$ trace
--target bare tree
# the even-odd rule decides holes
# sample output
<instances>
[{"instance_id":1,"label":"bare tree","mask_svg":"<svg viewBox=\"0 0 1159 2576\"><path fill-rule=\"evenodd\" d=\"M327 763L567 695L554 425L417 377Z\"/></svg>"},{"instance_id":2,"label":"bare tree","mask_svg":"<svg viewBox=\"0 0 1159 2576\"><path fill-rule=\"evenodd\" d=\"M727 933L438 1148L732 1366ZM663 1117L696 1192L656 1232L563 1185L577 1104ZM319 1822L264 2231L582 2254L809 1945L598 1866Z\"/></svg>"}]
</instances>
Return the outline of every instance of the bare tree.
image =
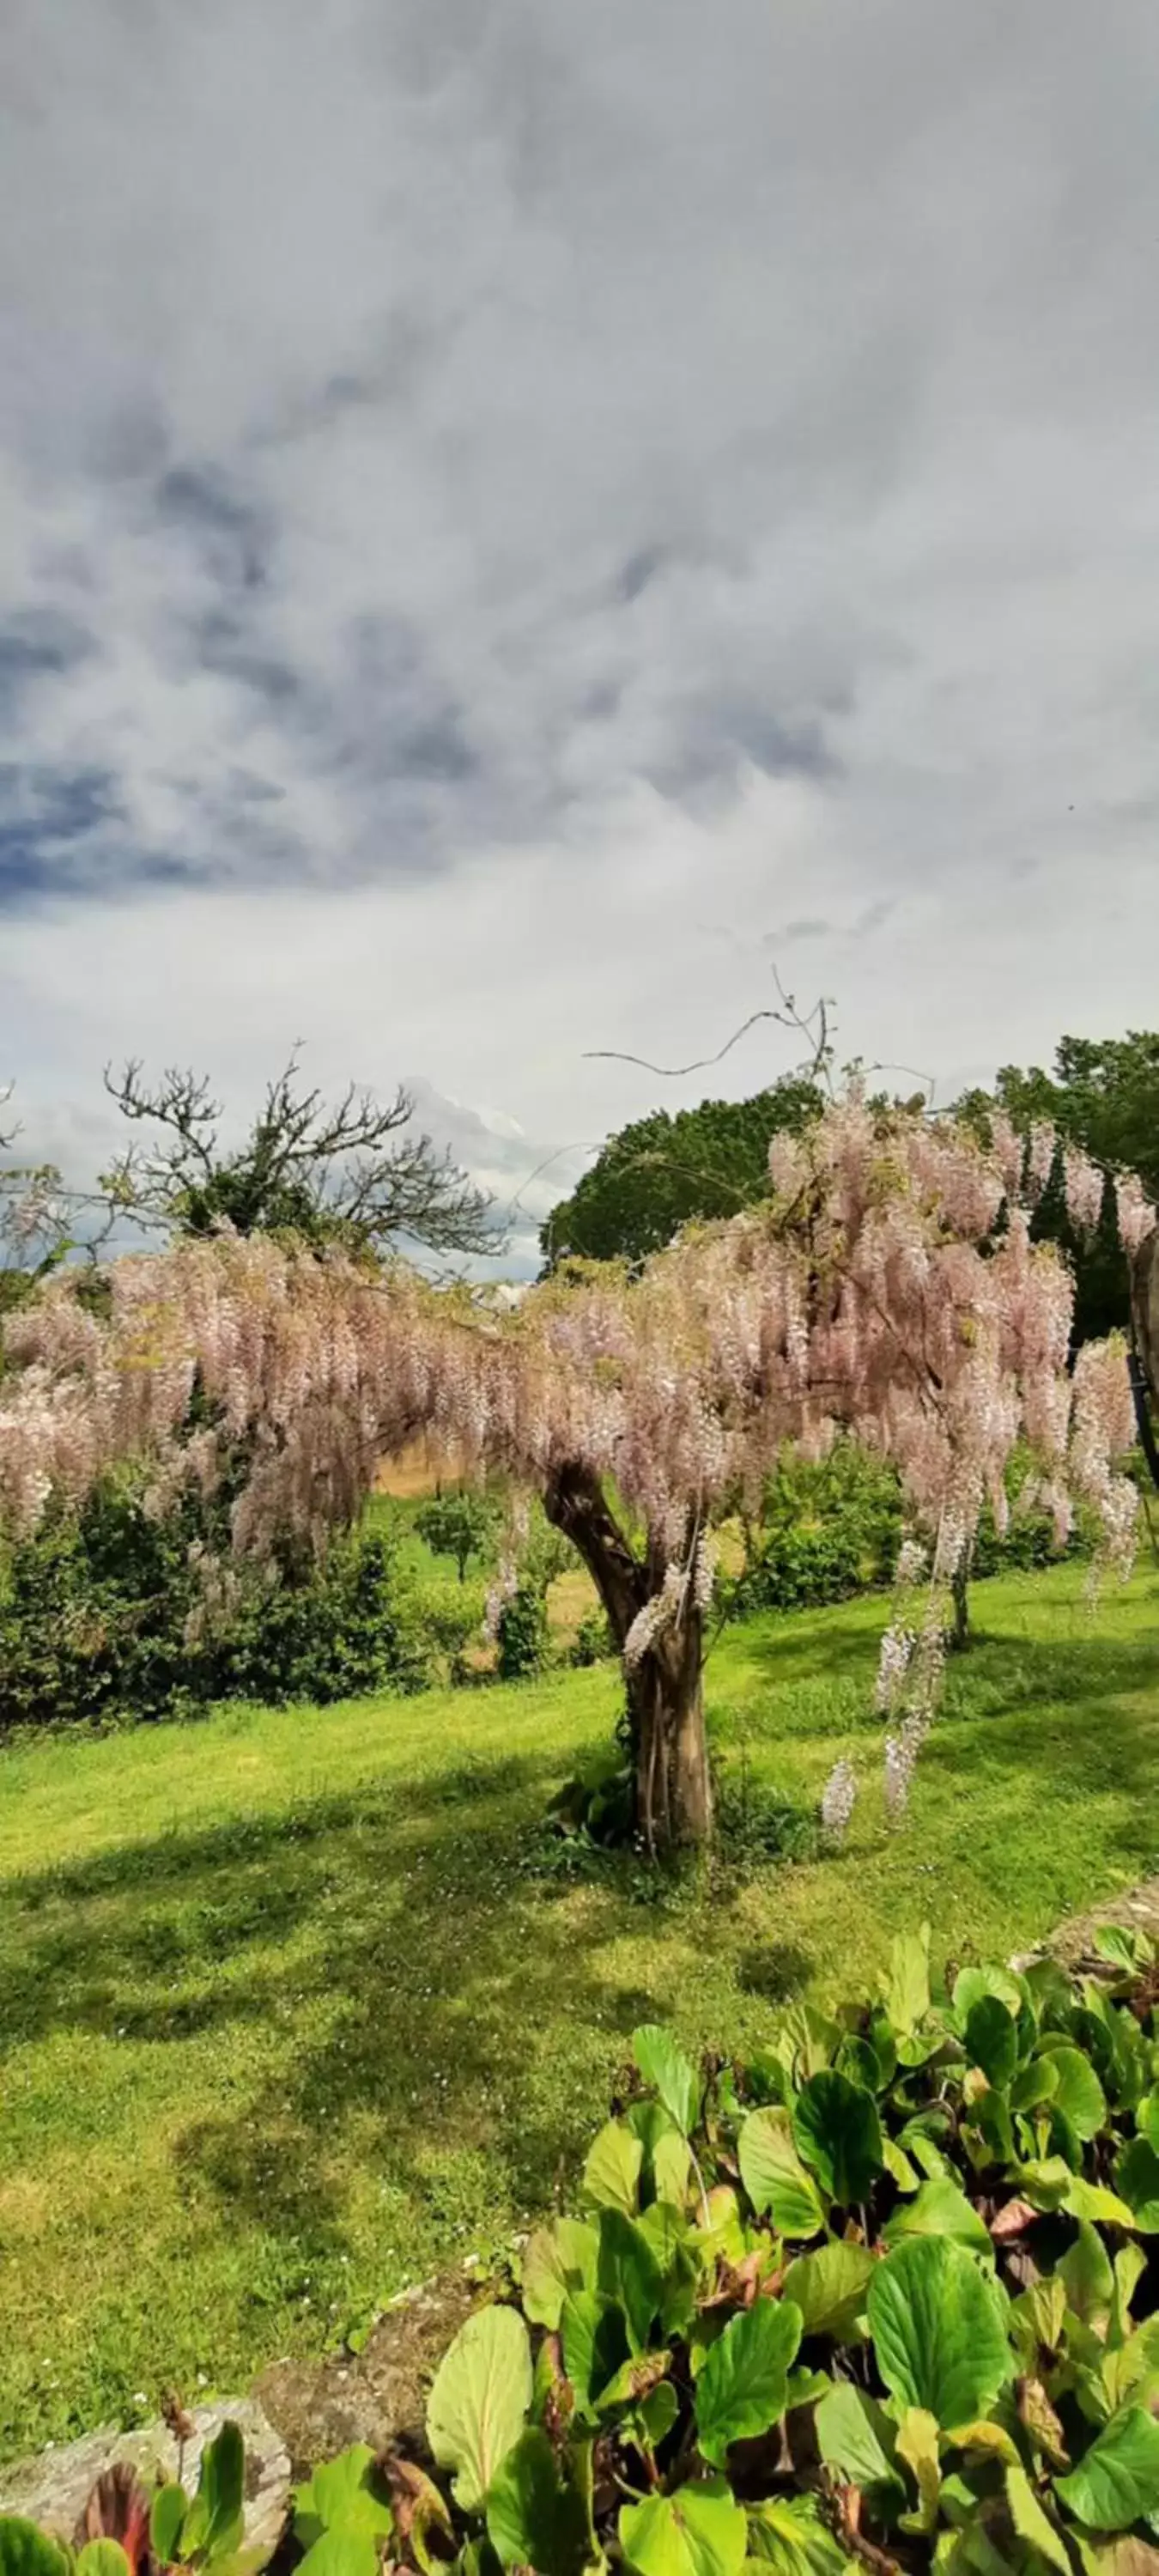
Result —
<instances>
[{"instance_id":1,"label":"bare tree","mask_svg":"<svg viewBox=\"0 0 1159 2576\"><path fill-rule=\"evenodd\" d=\"M120 1212L178 1235L205 1236L226 1225L241 1234L286 1232L308 1241L378 1251L410 1243L444 1255L495 1255L504 1248L488 1196L426 1135L412 1130L415 1101L403 1085L386 1104L351 1084L334 1107L300 1081L300 1050L296 1046L283 1070L267 1087L264 1103L242 1144L230 1150L221 1140L222 1109L204 1075L169 1067L154 1087L145 1082L140 1060L130 1060L119 1078L106 1066L105 1086L127 1119L155 1135L131 1144L102 1179L102 1187Z\"/></svg>"}]
</instances>

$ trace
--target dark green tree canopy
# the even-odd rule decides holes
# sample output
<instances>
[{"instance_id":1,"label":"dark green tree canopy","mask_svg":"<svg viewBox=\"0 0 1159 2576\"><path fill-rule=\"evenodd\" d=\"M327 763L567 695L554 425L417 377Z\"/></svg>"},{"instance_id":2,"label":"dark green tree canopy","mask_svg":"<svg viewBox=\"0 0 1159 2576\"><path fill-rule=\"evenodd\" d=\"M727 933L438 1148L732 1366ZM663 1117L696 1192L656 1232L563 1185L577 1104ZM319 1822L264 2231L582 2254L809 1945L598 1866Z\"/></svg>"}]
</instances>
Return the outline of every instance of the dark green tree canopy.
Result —
<instances>
[{"instance_id":1,"label":"dark green tree canopy","mask_svg":"<svg viewBox=\"0 0 1159 2576\"><path fill-rule=\"evenodd\" d=\"M768 1191L768 1143L775 1129L798 1129L824 1105L815 1083L794 1075L744 1101L710 1100L673 1114L661 1109L613 1134L572 1194L554 1207L541 1230L540 1243L548 1270L568 1256L590 1259L621 1258L635 1264L668 1244L687 1221L727 1216Z\"/></svg>"},{"instance_id":2,"label":"dark green tree canopy","mask_svg":"<svg viewBox=\"0 0 1159 2576\"><path fill-rule=\"evenodd\" d=\"M1159 1199L1159 1033L1128 1032L1123 1038L1100 1040L1063 1036L1057 1048L1053 1072L1007 1065L999 1073L994 1094L971 1093L958 1106L970 1120L984 1119L990 1106L1002 1106L1023 1136L1036 1121L1052 1121L1062 1139L1082 1147L1092 1159L1109 1170L1133 1169L1153 1196ZM1111 1193L1106 1193L1101 1224L1092 1240L1078 1238L1067 1217L1060 1159L1034 1218L1032 1234L1060 1242L1076 1273L1075 1336L1081 1342L1128 1326L1129 1292L1127 1265L1118 1239Z\"/></svg>"}]
</instances>

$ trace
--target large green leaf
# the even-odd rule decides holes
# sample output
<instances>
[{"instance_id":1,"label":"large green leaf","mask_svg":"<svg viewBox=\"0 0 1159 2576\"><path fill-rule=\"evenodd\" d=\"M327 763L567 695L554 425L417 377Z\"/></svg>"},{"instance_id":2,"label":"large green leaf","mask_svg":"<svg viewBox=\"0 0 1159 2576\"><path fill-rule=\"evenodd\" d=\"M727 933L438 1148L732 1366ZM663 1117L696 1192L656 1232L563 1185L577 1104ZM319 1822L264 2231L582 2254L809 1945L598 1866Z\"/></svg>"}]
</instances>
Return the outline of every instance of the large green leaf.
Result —
<instances>
[{"instance_id":1,"label":"large green leaf","mask_svg":"<svg viewBox=\"0 0 1159 2576\"><path fill-rule=\"evenodd\" d=\"M815 2497L804 2494L768 2498L747 2507L749 2558L774 2569L777 2576L849 2576L850 2561L823 2519Z\"/></svg>"},{"instance_id":2,"label":"large green leaf","mask_svg":"<svg viewBox=\"0 0 1159 2576\"><path fill-rule=\"evenodd\" d=\"M814 2181L802 2163L794 2143L791 2117L787 2111L771 2107L753 2111L745 2120L739 2133L738 2156L743 2185L755 2212L770 2214L777 2232L792 2239L806 2239L818 2233L824 2224L824 2209Z\"/></svg>"},{"instance_id":3,"label":"large green leaf","mask_svg":"<svg viewBox=\"0 0 1159 2576\"><path fill-rule=\"evenodd\" d=\"M930 1953L930 1925L926 1922L917 1934L899 1934L893 1941L889 1974L883 1981L883 1995L889 2019L897 2032L910 2033L922 2021L930 2007L929 1957Z\"/></svg>"},{"instance_id":4,"label":"large green leaf","mask_svg":"<svg viewBox=\"0 0 1159 2576\"><path fill-rule=\"evenodd\" d=\"M65 2552L29 2520L22 2517L0 2516L0 2576L66 2576L69 2562Z\"/></svg>"},{"instance_id":5,"label":"large green leaf","mask_svg":"<svg viewBox=\"0 0 1159 2576\"><path fill-rule=\"evenodd\" d=\"M308 2550L327 2529L376 2540L391 2533L394 2518L389 2503L376 2491L374 2451L364 2444L355 2444L315 2470L310 2480L297 2489L295 2499L294 2536Z\"/></svg>"},{"instance_id":6,"label":"large green leaf","mask_svg":"<svg viewBox=\"0 0 1159 2576\"><path fill-rule=\"evenodd\" d=\"M651 2326L658 2312L663 2285L663 2271L649 2238L642 2227L616 2207L605 2207L600 2215L597 2288L602 2298L619 2304L627 2321L629 2339L637 2353L648 2348Z\"/></svg>"},{"instance_id":7,"label":"large green leaf","mask_svg":"<svg viewBox=\"0 0 1159 2576\"><path fill-rule=\"evenodd\" d=\"M525 2250L522 2265L522 2303L527 2319L552 2331L558 2330L564 2299L569 2290L595 2287L599 2239L595 2228L580 2220L563 2216L549 2226L534 2231Z\"/></svg>"},{"instance_id":8,"label":"large green leaf","mask_svg":"<svg viewBox=\"0 0 1159 2576\"><path fill-rule=\"evenodd\" d=\"M868 2283L878 2259L867 2248L834 2240L794 2260L786 2270L782 2293L800 2310L804 2335L822 2334L842 2342L857 2338L858 2322L864 2315Z\"/></svg>"},{"instance_id":9,"label":"large green leaf","mask_svg":"<svg viewBox=\"0 0 1159 2576\"><path fill-rule=\"evenodd\" d=\"M881 2128L876 2104L870 2092L829 2068L813 2075L799 2094L793 2114L793 2136L802 2159L813 2168L835 2200L844 2207L863 2202L884 2163Z\"/></svg>"},{"instance_id":10,"label":"large green leaf","mask_svg":"<svg viewBox=\"0 0 1159 2576\"><path fill-rule=\"evenodd\" d=\"M174 2480L160 2485L153 2498L150 2519L150 2544L153 2557L162 2565L171 2564L176 2558L189 2500L183 2487Z\"/></svg>"},{"instance_id":11,"label":"large green leaf","mask_svg":"<svg viewBox=\"0 0 1159 2576\"><path fill-rule=\"evenodd\" d=\"M953 1993L953 2005L958 2027L964 2032L967 2026L970 2013L978 2001L987 1996L997 1997L1014 2017L1020 2013L1025 1998L1023 1986L1014 1972L1003 1968L967 1966L960 1970L955 1982Z\"/></svg>"},{"instance_id":12,"label":"large green leaf","mask_svg":"<svg viewBox=\"0 0 1159 2576\"><path fill-rule=\"evenodd\" d=\"M1109 2317L1115 2286L1113 2267L1105 2246L1095 2227L1088 2222L1080 2221L1077 2239L1060 2258L1057 2267L1071 2309L1083 2322L1103 2331Z\"/></svg>"},{"instance_id":13,"label":"large green leaf","mask_svg":"<svg viewBox=\"0 0 1159 2576\"><path fill-rule=\"evenodd\" d=\"M1011 2519L1016 2532L1035 2554L1058 2571L1058 2576L1072 2576L1071 2561L1061 2534L1046 2512L1021 2463L1009 2463L1006 2470L1006 2490Z\"/></svg>"},{"instance_id":14,"label":"large green leaf","mask_svg":"<svg viewBox=\"0 0 1159 2576\"><path fill-rule=\"evenodd\" d=\"M896 2432L880 2406L849 2381L834 2381L816 2409L815 2426L821 2459L840 2481L858 2486L876 2520L887 2524L894 2521L907 2502L905 2488L895 2464Z\"/></svg>"},{"instance_id":15,"label":"large green leaf","mask_svg":"<svg viewBox=\"0 0 1159 2576\"><path fill-rule=\"evenodd\" d=\"M1052 2045L1044 2052L1050 2055L1056 2071L1057 2082L1052 2104L1054 2111L1066 2121L1081 2141L1088 2141L1097 2135L1106 2122L1107 2106L1102 2084L1088 2057L1077 2047L1064 2044L1059 2046Z\"/></svg>"},{"instance_id":16,"label":"large green leaf","mask_svg":"<svg viewBox=\"0 0 1159 2576\"><path fill-rule=\"evenodd\" d=\"M598 2207L617 2206L630 2216L636 2213L640 2175L644 2157L643 2143L622 2121L611 2120L597 2133L585 2163L583 2181L588 2199Z\"/></svg>"},{"instance_id":17,"label":"large green leaf","mask_svg":"<svg viewBox=\"0 0 1159 2576\"><path fill-rule=\"evenodd\" d=\"M702 2087L698 2073L676 2043L670 2028L652 2023L635 2030L632 2043L636 2063L645 2082L651 2086L683 2135L690 2138L696 2127L701 2105Z\"/></svg>"},{"instance_id":18,"label":"large green leaf","mask_svg":"<svg viewBox=\"0 0 1159 2576\"><path fill-rule=\"evenodd\" d=\"M431 2389L427 2412L427 2439L437 2464L453 2471L455 2500L467 2511L478 2510L500 2464L519 2437L531 2399L533 2378L529 2337L522 2317L512 2308L492 2305L469 2317L448 2349Z\"/></svg>"},{"instance_id":19,"label":"large green leaf","mask_svg":"<svg viewBox=\"0 0 1159 2576\"><path fill-rule=\"evenodd\" d=\"M989 2230L958 2184L947 2175L930 2178L922 2184L914 2197L901 2203L883 2230L883 2241L888 2248L913 2235L942 2235L986 2255L993 2254Z\"/></svg>"},{"instance_id":20,"label":"large green leaf","mask_svg":"<svg viewBox=\"0 0 1159 2576\"><path fill-rule=\"evenodd\" d=\"M492 2481L486 2500L487 2533L502 2565L548 2571L553 2576L576 2576L591 2554L587 2508L575 2486L561 2478L550 2438L540 2427L528 2427L508 2453Z\"/></svg>"},{"instance_id":21,"label":"large green leaf","mask_svg":"<svg viewBox=\"0 0 1159 2576\"><path fill-rule=\"evenodd\" d=\"M341 2527L323 2530L318 2538L297 2563L294 2576L380 2576L382 2562L380 2542L368 2534ZM241 2576L242 2561L237 2558L218 2563L221 2576Z\"/></svg>"},{"instance_id":22,"label":"large green leaf","mask_svg":"<svg viewBox=\"0 0 1159 2576\"><path fill-rule=\"evenodd\" d=\"M746 2554L747 2532L746 2515L722 2479L683 2486L673 2496L655 2495L638 2504L621 2508L618 2536L625 2560L643 2576L740 2576Z\"/></svg>"},{"instance_id":23,"label":"large green leaf","mask_svg":"<svg viewBox=\"0 0 1159 2576\"><path fill-rule=\"evenodd\" d=\"M81 2550L75 2562L74 2576L130 2576L130 2563L123 2545L114 2538L97 2538L89 2541Z\"/></svg>"},{"instance_id":24,"label":"large green leaf","mask_svg":"<svg viewBox=\"0 0 1159 2576\"><path fill-rule=\"evenodd\" d=\"M902 2406L926 2409L948 2432L986 2414L1013 2368L996 2291L965 2249L943 2236L912 2237L892 2251L877 2268L868 2292L868 2313L879 2369L887 2387Z\"/></svg>"},{"instance_id":25,"label":"large green leaf","mask_svg":"<svg viewBox=\"0 0 1159 2576\"><path fill-rule=\"evenodd\" d=\"M244 2441L238 2425L227 2420L216 2437L202 2452L198 2487L182 2527L182 2550L186 2557L196 2554L225 2556L238 2549L244 2530Z\"/></svg>"},{"instance_id":26,"label":"large green leaf","mask_svg":"<svg viewBox=\"0 0 1159 2576\"><path fill-rule=\"evenodd\" d=\"M1056 2481L1056 2490L1076 2519L1093 2529L1118 2533L1159 2509L1159 2424L1145 2408L1133 2406L1122 2409L1104 2426L1075 2469Z\"/></svg>"},{"instance_id":27,"label":"large green leaf","mask_svg":"<svg viewBox=\"0 0 1159 2576\"><path fill-rule=\"evenodd\" d=\"M1002 2090L1012 2083L1018 2064L1018 2036L1015 2022L1005 2003L994 1994L979 1996L967 2015L965 2034L966 2047L972 2063L981 2068L993 2086Z\"/></svg>"},{"instance_id":28,"label":"large green leaf","mask_svg":"<svg viewBox=\"0 0 1159 2576\"><path fill-rule=\"evenodd\" d=\"M618 2304L601 2299L596 2292L584 2291L567 2295L560 2317L565 2371L574 2391L578 2409L590 2418L600 2398L630 2357L624 2314Z\"/></svg>"},{"instance_id":29,"label":"large green leaf","mask_svg":"<svg viewBox=\"0 0 1159 2576\"><path fill-rule=\"evenodd\" d=\"M918 2509L902 2517L902 2528L927 2535L933 2532L937 2520L941 2481L939 2458L939 2429L934 2417L923 2409L909 2408L902 2413L897 2433L897 2453L911 2471L918 2491Z\"/></svg>"},{"instance_id":30,"label":"large green leaf","mask_svg":"<svg viewBox=\"0 0 1159 2576\"><path fill-rule=\"evenodd\" d=\"M1159 2232L1159 2155L1147 2136L1137 2136L1128 2143L1118 2158L1115 2169L1115 2184L1118 2195L1130 2207L1136 2228L1147 2234Z\"/></svg>"},{"instance_id":31,"label":"large green leaf","mask_svg":"<svg viewBox=\"0 0 1159 2576\"><path fill-rule=\"evenodd\" d=\"M802 2331L801 2311L788 2299L758 2298L750 2308L735 2315L709 2350L696 2385L696 2434L702 2455L715 2466L723 2466L729 2446L735 2441L759 2437L777 2421L785 2409L788 2372L799 2347Z\"/></svg>"}]
</instances>

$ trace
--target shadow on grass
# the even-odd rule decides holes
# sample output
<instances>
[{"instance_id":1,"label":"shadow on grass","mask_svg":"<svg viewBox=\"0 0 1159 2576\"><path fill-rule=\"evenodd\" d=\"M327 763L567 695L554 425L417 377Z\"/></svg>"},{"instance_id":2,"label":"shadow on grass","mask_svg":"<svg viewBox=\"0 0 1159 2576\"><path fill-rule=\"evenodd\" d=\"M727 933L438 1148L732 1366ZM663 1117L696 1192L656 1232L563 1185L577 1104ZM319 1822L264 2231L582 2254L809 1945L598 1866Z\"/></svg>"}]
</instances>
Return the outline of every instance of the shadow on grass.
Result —
<instances>
[{"instance_id":1,"label":"shadow on grass","mask_svg":"<svg viewBox=\"0 0 1159 2576\"><path fill-rule=\"evenodd\" d=\"M211 2078L198 2062L174 2156L190 2226L207 2235L233 2223L277 2242L277 2297L291 2295L295 2268L341 2252L353 2172L450 2235L458 2214L505 2188L508 2207L533 2209L548 2201L561 2163L591 2126L582 2084L616 2038L665 2010L650 1982L650 1922L611 1887L585 1887L579 1907L551 1902L519 1872L527 1837L561 1771L554 1751L478 1759L409 1786L383 1782L210 1828L186 1828L0 1886L0 2048L77 2029L170 2049L175 2096L185 2083L180 2044L242 2034L215 2107L204 2113ZM1125 1860L1148 1851L1159 1724L1159 1659L1149 1638L1097 1632L1059 1639L983 1633L951 1674L947 1711L924 1756L967 1795L974 1767L1010 1777L1012 1802L1113 1795L1116 1833ZM764 1744L793 1729L793 1649L772 1632L749 1641ZM810 1636L802 1687L815 1695L817 1675L874 1670L874 1632L834 1617ZM779 2005L802 1991L811 1973L808 1954L787 1941L741 1955L741 1990ZM637 1932L633 1983L609 1985L600 1953L626 1930ZM1116 1723L1118 1701L1150 1688L1155 1720ZM551 2049L575 2052L562 2082Z\"/></svg>"},{"instance_id":2,"label":"shadow on grass","mask_svg":"<svg viewBox=\"0 0 1159 2576\"><path fill-rule=\"evenodd\" d=\"M212 2194L224 2212L318 2258L341 2247L353 2123L359 2162L391 2190L426 2202L437 2219L458 2167L482 2156L504 2168L509 2200L519 2207L549 2198L565 2139L528 2107L527 2068L536 2037L571 2017L598 2034L627 2034L662 2008L645 1980L615 1988L594 1975L594 1950L620 1914L614 1899L593 1899L586 1941L569 1915L540 1899L516 1873L521 1849L559 1774L558 1752L473 1762L425 1784L370 1784L358 1796L324 1796L291 1812L176 1833L0 1886L0 2050L71 2028L162 2046L245 2031L285 2033L285 2046L255 2048L253 2082L238 2088L236 2047L222 2109L189 2121L176 2146L179 2185L187 2202ZM173 2048L173 2086L183 2084L180 2046ZM199 2111L208 2090L201 2069L194 2088Z\"/></svg>"}]
</instances>

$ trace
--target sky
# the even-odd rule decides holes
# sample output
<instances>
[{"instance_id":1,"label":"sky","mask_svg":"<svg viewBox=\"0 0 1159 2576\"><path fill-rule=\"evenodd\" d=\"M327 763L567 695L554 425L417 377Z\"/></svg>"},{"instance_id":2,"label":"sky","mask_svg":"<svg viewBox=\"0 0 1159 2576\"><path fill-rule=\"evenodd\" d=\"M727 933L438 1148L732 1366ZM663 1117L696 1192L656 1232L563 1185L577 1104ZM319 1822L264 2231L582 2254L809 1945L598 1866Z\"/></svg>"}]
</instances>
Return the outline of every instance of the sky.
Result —
<instances>
[{"instance_id":1,"label":"sky","mask_svg":"<svg viewBox=\"0 0 1159 2576\"><path fill-rule=\"evenodd\" d=\"M1131 0L481 0L7 0L0 24L0 1073L15 1078L27 1150L86 1179L117 1139L100 1069L127 1056L204 1068L239 1120L297 1039L320 1086L412 1084L423 1122L513 1209L512 1269L530 1267L535 1224L611 1128L657 1104L755 1090L800 1059L792 1034L761 1022L714 1073L674 1081L591 1053L616 1049L669 1065L712 1054L781 979L803 1005L833 997L840 1054L912 1068L945 1099L1006 1061L1048 1061L1058 1036L1154 1025L1159 895L1159 298L1159 15Z\"/></svg>"}]
</instances>

